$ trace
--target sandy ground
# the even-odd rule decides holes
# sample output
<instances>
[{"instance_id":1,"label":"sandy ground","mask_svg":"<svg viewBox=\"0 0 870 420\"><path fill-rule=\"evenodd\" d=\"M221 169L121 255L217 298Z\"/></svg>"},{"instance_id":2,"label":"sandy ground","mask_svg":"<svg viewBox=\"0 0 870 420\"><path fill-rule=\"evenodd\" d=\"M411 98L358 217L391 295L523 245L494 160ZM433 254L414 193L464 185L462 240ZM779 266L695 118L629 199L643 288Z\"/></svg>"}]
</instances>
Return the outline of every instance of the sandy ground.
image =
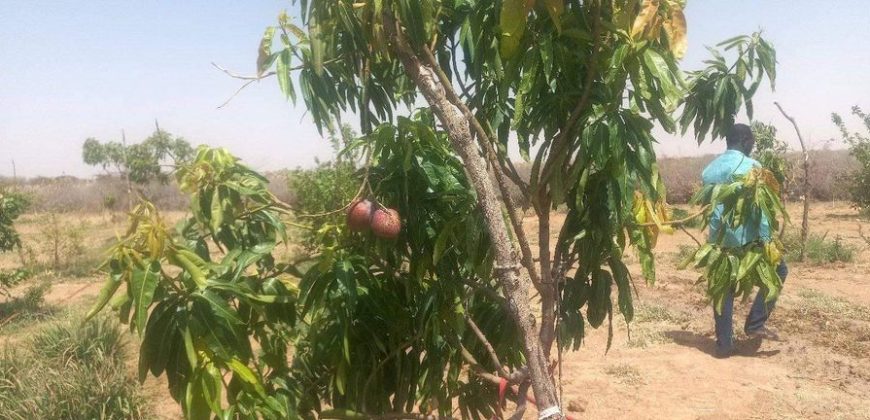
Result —
<instances>
[{"instance_id":1,"label":"sandy ground","mask_svg":"<svg viewBox=\"0 0 870 420\"><path fill-rule=\"evenodd\" d=\"M572 416L588 418L667 419L778 418L870 419L870 286L870 251L858 234L859 223L870 233L870 222L858 220L856 212L843 203L815 203L811 215L811 231L839 237L858 250L854 262L821 266L793 263L781 299L768 325L780 330L785 342L764 342L759 349L742 349L741 354L726 360L714 359L712 309L704 303L703 290L694 284L699 275L691 270L677 271L675 260L681 246L693 243L683 232L661 237L658 244L657 283L651 286L638 282L639 295L636 301L636 318L628 331L620 316L614 317L615 335L611 350L605 354L607 330L586 328L588 336L580 350L563 354L561 385L563 405ZM73 280L56 280L46 298L48 303L63 305L93 301L103 280L97 275ZM89 247L103 244L121 229L123 219L106 215L90 215L75 218L87 226ZM148 378L143 389L153 402L153 417L171 419L181 416L178 407L165 392L165 379ZM20 229L26 240L39 234L39 218L28 215L22 221ZM739 340L746 338L739 332L749 304L736 304L735 325ZM16 266L17 256L0 255L0 267ZM628 258L635 278L640 278L636 258ZM799 209L795 206L789 208L794 218L799 219ZM525 418L538 418L534 410L530 408ZM529 228L537 223L531 217L525 221Z\"/></svg>"}]
</instances>

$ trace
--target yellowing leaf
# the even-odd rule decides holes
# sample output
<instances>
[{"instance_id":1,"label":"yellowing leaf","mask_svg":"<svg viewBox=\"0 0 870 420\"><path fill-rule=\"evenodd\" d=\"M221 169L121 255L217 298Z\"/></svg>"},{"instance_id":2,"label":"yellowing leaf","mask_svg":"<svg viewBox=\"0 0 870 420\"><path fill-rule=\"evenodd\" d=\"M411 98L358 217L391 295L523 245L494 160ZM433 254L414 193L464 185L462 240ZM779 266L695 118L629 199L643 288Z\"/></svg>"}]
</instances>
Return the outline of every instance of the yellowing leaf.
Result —
<instances>
[{"instance_id":1,"label":"yellowing leaf","mask_svg":"<svg viewBox=\"0 0 870 420\"><path fill-rule=\"evenodd\" d=\"M655 23L659 6L659 0L645 0L641 6L641 10L633 24L631 34L632 38L636 38L644 34L648 33L650 29Z\"/></svg>"},{"instance_id":2,"label":"yellowing leaf","mask_svg":"<svg viewBox=\"0 0 870 420\"><path fill-rule=\"evenodd\" d=\"M519 47L525 31L528 15L535 2L534 0L505 0L502 4L499 21L502 32L500 42L500 53L503 58L509 58L515 55Z\"/></svg>"},{"instance_id":3,"label":"yellowing leaf","mask_svg":"<svg viewBox=\"0 0 870 420\"><path fill-rule=\"evenodd\" d=\"M664 29L668 37L671 51L676 58L680 59L684 56L687 49L687 26L685 17L682 10L672 6L671 13L669 19L664 22Z\"/></svg>"},{"instance_id":4,"label":"yellowing leaf","mask_svg":"<svg viewBox=\"0 0 870 420\"><path fill-rule=\"evenodd\" d=\"M272 41L274 36L275 28L273 27L268 27L265 32L260 44L257 62L257 72L258 76L263 74L270 63Z\"/></svg>"}]
</instances>

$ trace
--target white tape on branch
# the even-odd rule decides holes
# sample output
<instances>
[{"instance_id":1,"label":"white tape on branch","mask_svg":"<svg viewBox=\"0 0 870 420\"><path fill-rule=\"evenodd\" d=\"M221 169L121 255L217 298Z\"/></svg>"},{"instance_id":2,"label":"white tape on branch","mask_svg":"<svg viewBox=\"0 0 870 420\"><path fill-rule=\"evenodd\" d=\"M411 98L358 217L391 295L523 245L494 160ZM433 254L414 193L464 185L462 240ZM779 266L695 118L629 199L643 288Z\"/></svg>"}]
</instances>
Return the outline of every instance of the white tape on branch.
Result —
<instances>
[{"instance_id":1,"label":"white tape on branch","mask_svg":"<svg viewBox=\"0 0 870 420\"><path fill-rule=\"evenodd\" d=\"M561 414L561 411L559 406L552 406L550 407L545 409L539 412L539 420L543 420L548 418L552 416Z\"/></svg>"}]
</instances>

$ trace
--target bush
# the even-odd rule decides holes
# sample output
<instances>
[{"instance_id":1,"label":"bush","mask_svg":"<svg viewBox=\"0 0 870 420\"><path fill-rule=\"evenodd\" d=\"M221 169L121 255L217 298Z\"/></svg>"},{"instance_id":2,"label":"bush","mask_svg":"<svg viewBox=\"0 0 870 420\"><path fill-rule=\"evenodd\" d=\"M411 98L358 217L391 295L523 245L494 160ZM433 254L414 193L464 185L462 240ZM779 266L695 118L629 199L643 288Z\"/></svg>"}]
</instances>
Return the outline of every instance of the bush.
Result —
<instances>
[{"instance_id":1,"label":"bush","mask_svg":"<svg viewBox=\"0 0 870 420\"><path fill-rule=\"evenodd\" d=\"M8 297L9 295L8 289L26 280L32 276L31 272L25 269L17 269L9 272L0 271L0 295L4 295Z\"/></svg>"},{"instance_id":2,"label":"bush","mask_svg":"<svg viewBox=\"0 0 870 420\"><path fill-rule=\"evenodd\" d=\"M68 323L47 328L33 338L31 350L17 352L6 350L0 356L0 412L5 419L119 419L142 418L145 401L135 380L127 374L122 355L123 349L120 338L120 330L116 322L105 319L82 325Z\"/></svg>"},{"instance_id":3,"label":"bush","mask_svg":"<svg viewBox=\"0 0 870 420\"><path fill-rule=\"evenodd\" d=\"M88 364L97 362L103 358L122 364L122 343L121 331L116 321L106 318L97 318L76 328L69 328L69 325L55 325L48 327L32 339L32 346L34 354L45 359L54 359L61 360L65 364L72 361Z\"/></svg>"},{"instance_id":4,"label":"bush","mask_svg":"<svg viewBox=\"0 0 870 420\"><path fill-rule=\"evenodd\" d=\"M844 243L838 234L833 240L827 239L827 232L823 235L815 234L811 233L807 239L805 251L805 256L807 261L814 265L819 265L840 262L853 262L855 251L854 247ZM783 239L783 243L787 252L786 257L787 261L796 261L799 259L800 247L800 233L792 231L786 234Z\"/></svg>"},{"instance_id":5,"label":"bush","mask_svg":"<svg viewBox=\"0 0 870 420\"><path fill-rule=\"evenodd\" d=\"M14 298L0 304L0 322L8 321L10 317L15 316L17 321L23 321L37 319L41 319L52 313L51 308L44 307L44 296L50 286L46 281L29 287L22 296Z\"/></svg>"},{"instance_id":6,"label":"bush","mask_svg":"<svg viewBox=\"0 0 870 420\"><path fill-rule=\"evenodd\" d=\"M315 226L330 223L334 224L343 223L345 216L345 212L336 210L342 209L354 198L360 187L361 179L357 171L351 163L324 163L313 169L296 169L287 173L287 185L292 196L291 200L292 206L297 216L303 216L300 221L307 222L313 222ZM301 244L309 248L313 247L319 242L317 230L307 230L302 233L300 240ZM313 218L306 216L315 215L327 215Z\"/></svg>"},{"instance_id":7,"label":"bush","mask_svg":"<svg viewBox=\"0 0 870 420\"><path fill-rule=\"evenodd\" d=\"M860 132L850 132L841 116L835 113L832 114L832 121L840 130L843 140L849 147L849 154L859 162L860 166L858 170L853 171L848 184L851 199L856 206L863 209L870 209L870 116L862 111L860 107L854 105L851 114L859 119L865 127L867 133L863 134Z\"/></svg>"},{"instance_id":8,"label":"bush","mask_svg":"<svg viewBox=\"0 0 870 420\"><path fill-rule=\"evenodd\" d=\"M13 224L18 217L29 207L30 202L26 195L17 192L0 190L0 252L10 251L21 246L20 236L14 228Z\"/></svg>"}]
</instances>

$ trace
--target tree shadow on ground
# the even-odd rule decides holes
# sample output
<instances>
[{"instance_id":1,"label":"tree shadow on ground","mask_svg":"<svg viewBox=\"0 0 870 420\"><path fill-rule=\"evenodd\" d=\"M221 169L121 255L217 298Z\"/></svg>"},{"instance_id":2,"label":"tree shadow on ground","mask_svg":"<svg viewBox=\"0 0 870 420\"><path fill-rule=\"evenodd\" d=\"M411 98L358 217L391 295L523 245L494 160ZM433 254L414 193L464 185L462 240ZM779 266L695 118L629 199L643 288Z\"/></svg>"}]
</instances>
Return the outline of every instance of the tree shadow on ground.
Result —
<instances>
[{"instance_id":1,"label":"tree shadow on ground","mask_svg":"<svg viewBox=\"0 0 870 420\"><path fill-rule=\"evenodd\" d=\"M715 357L716 351L715 339L692 331L675 330L664 332L664 335L677 344L682 346L694 348L708 355ZM761 341L737 341L736 346L737 352L731 357L757 357L764 358L773 356L779 354L781 350L774 350L760 351Z\"/></svg>"}]
</instances>

